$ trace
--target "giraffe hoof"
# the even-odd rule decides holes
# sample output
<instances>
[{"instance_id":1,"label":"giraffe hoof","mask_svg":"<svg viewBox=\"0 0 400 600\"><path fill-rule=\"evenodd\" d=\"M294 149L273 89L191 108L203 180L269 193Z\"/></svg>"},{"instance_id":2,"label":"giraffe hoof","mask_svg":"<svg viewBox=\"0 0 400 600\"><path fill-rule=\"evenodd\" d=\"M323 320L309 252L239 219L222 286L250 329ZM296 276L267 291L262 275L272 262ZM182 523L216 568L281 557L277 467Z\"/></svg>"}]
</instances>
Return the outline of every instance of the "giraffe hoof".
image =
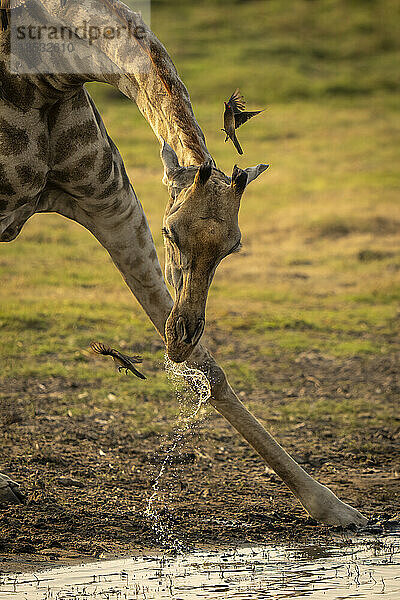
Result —
<instances>
[{"instance_id":1,"label":"giraffe hoof","mask_svg":"<svg viewBox=\"0 0 400 600\"><path fill-rule=\"evenodd\" d=\"M361 514L358 510L343 502L328 488L318 483L317 487L310 501L303 504L309 514L316 520L327 525L346 528L350 526L363 527L368 523L368 519Z\"/></svg>"}]
</instances>

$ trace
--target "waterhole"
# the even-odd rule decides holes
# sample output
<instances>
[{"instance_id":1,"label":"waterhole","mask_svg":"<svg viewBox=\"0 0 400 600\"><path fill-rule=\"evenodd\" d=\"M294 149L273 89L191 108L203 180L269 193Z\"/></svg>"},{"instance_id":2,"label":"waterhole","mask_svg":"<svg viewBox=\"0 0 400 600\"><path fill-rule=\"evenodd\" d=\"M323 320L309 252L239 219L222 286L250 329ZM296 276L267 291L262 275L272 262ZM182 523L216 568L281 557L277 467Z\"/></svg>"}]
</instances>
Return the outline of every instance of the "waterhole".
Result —
<instances>
[{"instance_id":1,"label":"waterhole","mask_svg":"<svg viewBox=\"0 0 400 600\"><path fill-rule=\"evenodd\" d=\"M341 600L355 598L362 600L381 597L396 600L400 597L400 537L392 536L375 541L371 540L352 542L337 541L328 546L318 544L294 547L258 547L238 548L223 552L201 551L175 556L151 556L128 558L25 574L0 576L0 599L49 600L184 600L204 599L211 600L309 598L316 600Z\"/></svg>"}]
</instances>

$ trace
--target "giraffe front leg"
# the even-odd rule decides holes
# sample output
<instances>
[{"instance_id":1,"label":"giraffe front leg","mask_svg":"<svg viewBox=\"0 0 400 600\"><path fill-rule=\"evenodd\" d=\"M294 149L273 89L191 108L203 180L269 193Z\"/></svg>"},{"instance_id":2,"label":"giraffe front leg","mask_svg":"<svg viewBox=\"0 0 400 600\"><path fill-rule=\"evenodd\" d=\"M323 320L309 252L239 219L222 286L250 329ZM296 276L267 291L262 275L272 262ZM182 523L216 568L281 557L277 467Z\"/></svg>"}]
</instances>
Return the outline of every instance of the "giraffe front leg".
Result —
<instances>
[{"instance_id":1,"label":"giraffe front leg","mask_svg":"<svg viewBox=\"0 0 400 600\"><path fill-rule=\"evenodd\" d=\"M363 526L367 521L360 512L339 500L332 491L315 480L300 467L245 407L240 401L230 386L223 371L206 349L199 344L188 361L189 365L199 368L205 372L211 384L212 394L210 402L260 455L263 459L283 480L311 516L320 522L331 525L344 526L352 525ZM132 291L143 307L162 337L166 320L172 307L173 303L166 287L158 261L152 237L142 208L132 190L129 198L125 197L121 203L113 216L100 213L89 216L86 212L81 214L75 211L74 218L91 231L108 251Z\"/></svg>"},{"instance_id":2,"label":"giraffe front leg","mask_svg":"<svg viewBox=\"0 0 400 600\"><path fill-rule=\"evenodd\" d=\"M166 286L149 226L142 207L130 185L126 185L117 194L108 198L107 203L98 208L94 202L87 204L58 188L47 189L42 196L40 212L56 212L79 223L93 234L107 251L126 283L153 323L160 335L164 338L165 323L173 306L173 301Z\"/></svg>"},{"instance_id":3,"label":"giraffe front leg","mask_svg":"<svg viewBox=\"0 0 400 600\"><path fill-rule=\"evenodd\" d=\"M173 301L167 289L158 258L151 232L143 209L132 188L121 194L118 207L113 203L112 214L93 212L88 219L87 212L83 219L85 227L91 231L109 253L112 260L119 270L126 283L153 323L160 335L164 338L165 323L173 306Z\"/></svg>"},{"instance_id":4,"label":"giraffe front leg","mask_svg":"<svg viewBox=\"0 0 400 600\"><path fill-rule=\"evenodd\" d=\"M258 420L249 412L236 395L227 380L224 372L205 348L199 344L188 362L191 366L199 368L205 373L211 384L211 395L210 402L213 406L241 435L257 452L269 467L273 469L294 494L308 513L317 521L325 524L344 527L351 525L361 527L366 525L367 519L358 510L343 502L328 488L311 477L282 447L266 430Z\"/></svg>"}]
</instances>

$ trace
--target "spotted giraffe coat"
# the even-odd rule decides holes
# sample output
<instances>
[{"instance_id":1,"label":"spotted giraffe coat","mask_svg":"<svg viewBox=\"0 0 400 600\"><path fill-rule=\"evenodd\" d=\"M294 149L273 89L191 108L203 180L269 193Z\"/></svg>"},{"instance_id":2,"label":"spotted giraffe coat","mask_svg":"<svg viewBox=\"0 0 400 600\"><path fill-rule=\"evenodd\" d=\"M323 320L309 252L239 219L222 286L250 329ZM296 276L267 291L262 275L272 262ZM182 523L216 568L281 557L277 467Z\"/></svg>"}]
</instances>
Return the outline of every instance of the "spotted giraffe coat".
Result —
<instances>
[{"instance_id":1,"label":"spotted giraffe coat","mask_svg":"<svg viewBox=\"0 0 400 600\"><path fill-rule=\"evenodd\" d=\"M89 214L93 211L105 211L122 198L121 192L125 190L127 197L132 198L129 180L117 148L107 134L104 124L89 95L82 85L65 90L60 80L60 89L54 88L54 81L25 76L16 76L7 72L4 58L0 64L1 87L0 92L0 241L11 241L18 235L27 219L37 212L55 211L73 217L81 207Z\"/></svg>"}]
</instances>

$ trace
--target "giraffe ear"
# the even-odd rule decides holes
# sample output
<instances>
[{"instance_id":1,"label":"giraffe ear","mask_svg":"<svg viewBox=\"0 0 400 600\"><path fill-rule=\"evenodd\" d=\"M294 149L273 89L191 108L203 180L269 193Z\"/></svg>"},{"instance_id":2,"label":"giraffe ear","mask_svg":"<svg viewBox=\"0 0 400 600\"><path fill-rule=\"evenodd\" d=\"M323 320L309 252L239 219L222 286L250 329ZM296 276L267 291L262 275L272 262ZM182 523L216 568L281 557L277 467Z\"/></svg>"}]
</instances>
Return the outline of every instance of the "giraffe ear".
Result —
<instances>
[{"instance_id":1,"label":"giraffe ear","mask_svg":"<svg viewBox=\"0 0 400 600\"><path fill-rule=\"evenodd\" d=\"M160 154L164 167L164 175L163 182L167 184L166 180L170 179L174 171L180 167L177 155L170 145L166 143L164 139L162 139L162 145Z\"/></svg>"},{"instance_id":2,"label":"giraffe ear","mask_svg":"<svg viewBox=\"0 0 400 600\"><path fill-rule=\"evenodd\" d=\"M235 165L233 169L231 180L231 186L234 190L237 196L241 196L245 190L248 180L248 176L247 172L241 169L236 165Z\"/></svg>"},{"instance_id":3,"label":"giraffe ear","mask_svg":"<svg viewBox=\"0 0 400 600\"><path fill-rule=\"evenodd\" d=\"M245 169L246 172L248 176L247 185L257 178L259 175L269 168L269 164L259 164L259 165Z\"/></svg>"},{"instance_id":4,"label":"giraffe ear","mask_svg":"<svg viewBox=\"0 0 400 600\"><path fill-rule=\"evenodd\" d=\"M197 172L194 180L194 184L197 186L198 185L203 186L206 184L210 177L212 173L212 162L210 161L205 161L199 168Z\"/></svg>"}]
</instances>

